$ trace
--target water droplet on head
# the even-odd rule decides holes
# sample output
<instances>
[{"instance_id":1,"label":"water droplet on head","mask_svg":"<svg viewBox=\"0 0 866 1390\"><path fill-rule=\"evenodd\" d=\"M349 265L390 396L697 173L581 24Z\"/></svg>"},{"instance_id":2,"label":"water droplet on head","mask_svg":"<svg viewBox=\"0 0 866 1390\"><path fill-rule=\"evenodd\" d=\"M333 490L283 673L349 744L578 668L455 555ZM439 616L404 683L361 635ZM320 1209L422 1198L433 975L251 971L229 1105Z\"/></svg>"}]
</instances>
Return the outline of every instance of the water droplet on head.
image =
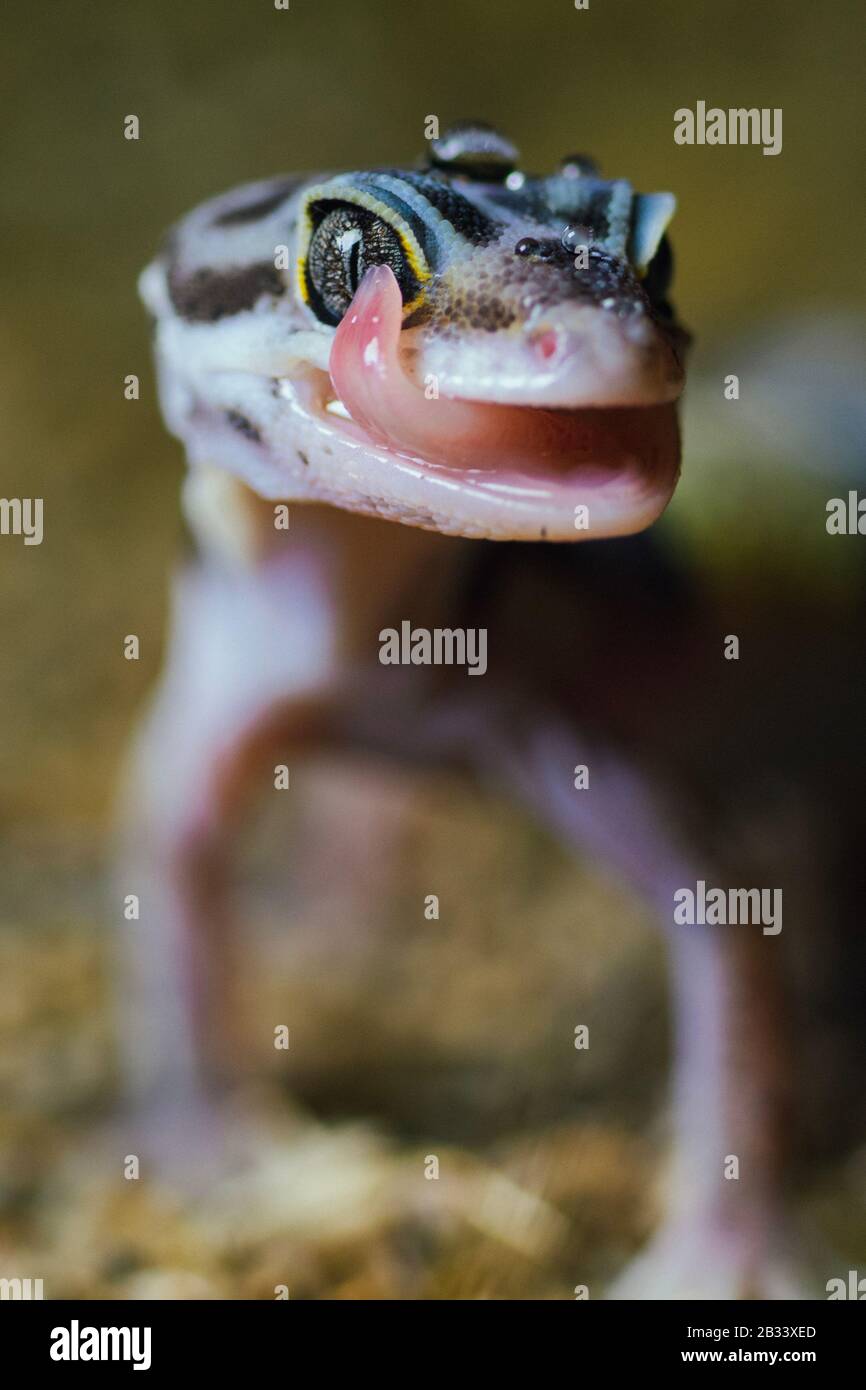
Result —
<instances>
[{"instance_id":1,"label":"water droplet on head","mask_svg":"<svg viewBox=\"0 0 866 1390\"><path fill-rule=\"evenodd\" d=\"M536 239L531 237L524 237L517 242L514 249L515 254L522 257L526 257L536 255L540 252L541 248L540 242Z\"/></svg>"},{"instance_id":2,"label":"water droplet on head","mask_svg":"<svg viewBox=\"0 0 866 1390\"><path fill-rule=\"evenodd\" d=\"M584 240L582 229L571 224L567 224L562 233L561 237L561 241L564 248L571 253L574 253Z\"/></svg>"}]
</instances>

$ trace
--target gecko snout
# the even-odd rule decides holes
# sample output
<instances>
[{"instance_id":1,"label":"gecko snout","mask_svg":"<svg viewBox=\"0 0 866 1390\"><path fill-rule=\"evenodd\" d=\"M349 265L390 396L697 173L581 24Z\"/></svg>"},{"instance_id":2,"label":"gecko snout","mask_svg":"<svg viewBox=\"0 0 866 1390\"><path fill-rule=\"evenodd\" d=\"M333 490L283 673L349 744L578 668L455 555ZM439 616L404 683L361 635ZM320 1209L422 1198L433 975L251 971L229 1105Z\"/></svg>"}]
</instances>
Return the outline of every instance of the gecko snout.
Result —
<instances>
[{"instance_id":1,"label":"gecko snout","mask_svg":"<svg viewBox=\"0 0 866 1390\"><path fill-rule=\"evenodd\" d=\"M560 355L562 348L562 336L556 329L545 329L531 334L530 343L537 357L542 364L549 364Z\"/></svg>"}]
</instances>

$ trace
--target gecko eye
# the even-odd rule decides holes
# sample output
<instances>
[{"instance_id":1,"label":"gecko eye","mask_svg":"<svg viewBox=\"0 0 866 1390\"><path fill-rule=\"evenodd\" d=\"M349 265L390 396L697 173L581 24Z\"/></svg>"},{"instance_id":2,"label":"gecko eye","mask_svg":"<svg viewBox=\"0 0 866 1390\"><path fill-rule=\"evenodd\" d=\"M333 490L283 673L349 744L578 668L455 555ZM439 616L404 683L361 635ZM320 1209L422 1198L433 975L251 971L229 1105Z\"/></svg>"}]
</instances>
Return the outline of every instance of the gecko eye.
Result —
<instances>
[{"instance_id":1,"label":"gecko eye","mask_svg":"<svg viewBox=\"0 0 866 1390\"><path fill-rule=\"evenodd\" d=\"M412 268L400 233L383 218L365 207L348 204L326 210L311 235L302 274L302 286L306 300L317 317L327 325L337 325L347 310L366 271L372 266L387 264L392 270L401 288L404 306L415 308L420 301L421 287Z\"/></svg>"}]
</instances>

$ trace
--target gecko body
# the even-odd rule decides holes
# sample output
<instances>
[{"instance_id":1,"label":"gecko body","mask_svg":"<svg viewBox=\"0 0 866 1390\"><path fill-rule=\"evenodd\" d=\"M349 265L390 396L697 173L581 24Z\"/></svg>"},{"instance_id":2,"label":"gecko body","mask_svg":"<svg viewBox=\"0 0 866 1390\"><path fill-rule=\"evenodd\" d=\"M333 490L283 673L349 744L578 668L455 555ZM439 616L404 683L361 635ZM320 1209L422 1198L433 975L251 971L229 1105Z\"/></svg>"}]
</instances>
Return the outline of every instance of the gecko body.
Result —
<instances>
[{"instance_id":1,"label":"gecko body","mask_svg":"<svg viewBox=\"0 0 866 1390\"><path fill-rule=\"evenodd\" d=\"M608 866L645 896L669 928L674 891L709 875L690 849L663 774L680 758L690 724L675 695L695 674L687 602L645 531L671 500L680 468L677 411L688 338L669 303L671 194L637 195L626 180L603 180L588 160L569 156L551 176L524 175L511 142L480 123L457 126L431 145L424 167L272 179L214 199L182 220L141 278L142 297L154 318L162 410L190 460L183 504L198 551L177 577L167 671L136 745L129 793L130 843L150 926L137 936L129 1048L141 1091L175 1097L178 1114L233 1064L226 874L233 811L278 739L291 750L350 745L496 780L576 852ZM740 952L707 928L671 934L677 1043L674 1092L675 1194L660 1232L627 1290L645 1296L795 1291L776 1237L785 1224L777 1216L774 1048L731 1050ZM380 634L409 622L417 630L486 629L490 665L480 681L453 667L381 665ZM749 1177L736 1191L723 1181L722 1157L736 1150ZM291 529L276 529L274 502L290 504ZM575 766L591 768L591 791L575 792Z\"/></svg>"}]
</instances>

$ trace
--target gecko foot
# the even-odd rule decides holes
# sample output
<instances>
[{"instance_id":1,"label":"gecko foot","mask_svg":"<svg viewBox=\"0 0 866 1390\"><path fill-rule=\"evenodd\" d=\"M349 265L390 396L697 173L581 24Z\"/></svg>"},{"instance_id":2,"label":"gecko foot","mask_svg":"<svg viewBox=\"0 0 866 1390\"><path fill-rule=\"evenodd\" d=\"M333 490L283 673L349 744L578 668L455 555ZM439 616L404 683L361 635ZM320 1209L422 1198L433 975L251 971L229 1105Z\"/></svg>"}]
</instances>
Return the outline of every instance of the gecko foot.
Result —
<instances>
[{"instance_id":1,"label":"gecko foot","mask_svg":"<svg viewBox=\"0 0 866 1390\"><path fill-rule=\"evenodd\" d=\"M110 1125L110 1138L130 1156L138 1158L141 1173L175 1190L191 1195L207 1189L238 1162L238 1155L252 1146L248 1117L233 1115L227 1103L200 1095L182 1097L168 1097L116 1117Z\"/></svg>"},{"instance_id":2,"label":"gecko foot","mask_svg":"<svg viewBox=\"0 0 866 1390\"><path fill-rule=\"evenodd\" d=\"M816 1296L795 1244L779 1220L769 1226L761 1220L746 1222L716 1215L670 1218L608 1290L607 1298L629 1300L766 1300L807 1299Z\"/></svg>"}]
</instances>

